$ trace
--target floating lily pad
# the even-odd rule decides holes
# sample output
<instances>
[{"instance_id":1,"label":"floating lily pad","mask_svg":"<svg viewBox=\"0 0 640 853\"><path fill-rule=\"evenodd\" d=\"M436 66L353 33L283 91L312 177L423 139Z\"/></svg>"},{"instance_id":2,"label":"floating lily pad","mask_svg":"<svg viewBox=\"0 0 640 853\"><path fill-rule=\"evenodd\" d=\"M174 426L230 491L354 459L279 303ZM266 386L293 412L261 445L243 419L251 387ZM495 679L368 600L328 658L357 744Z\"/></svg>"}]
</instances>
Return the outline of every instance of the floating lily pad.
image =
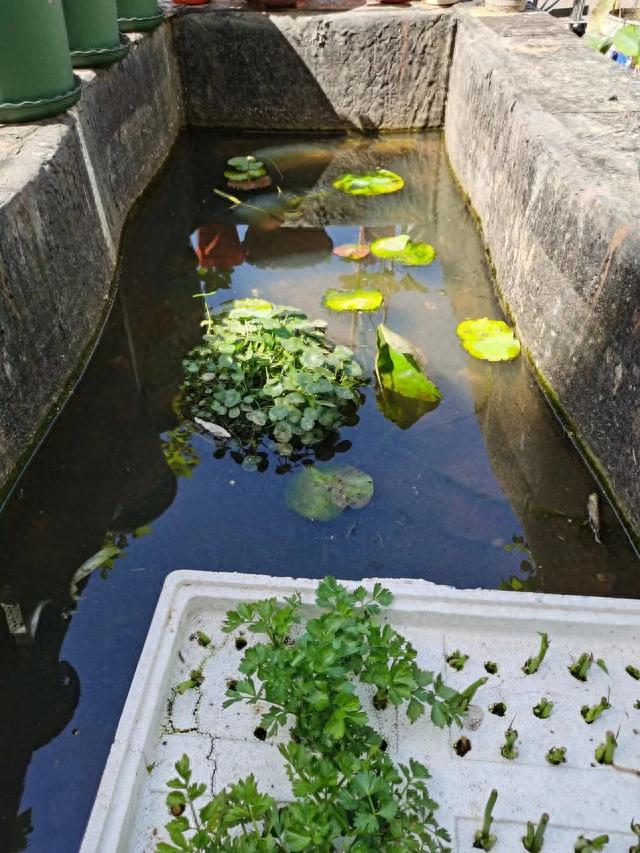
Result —
<instances>
[{"instance_id":1,"label":"floating lily pad","mask_svg":"<svg viewBox=\"0 0 640 853\"><path fill-rule=\"evenodd\" d=\"M328 289L324 295L323 300L324 306L333 311L375 311L379 309L383 302L383 296L380 291L373 289L355 289L346 291L334 289Z\"/></svg>"},{"instance_id":2,"label":"floating lily pad","mask_svg":"<svg viewBox=\"0 0 640 853\"><path fill-rule=\"evenodd\" d=\"M457 328L457 334L464 349L475 358L493 362L510 360L518 356L521 350L520 343L515 337L513 330L503 321L485 318L469 319L460 323Z\"/></svg>"},{"instance_id":3,"label":"floating lily pad","mask_svg":"<svg viewBox=\"0 0 640 853\"><path fill-rule=\"evenodd\" d=\"M379 387L377 402L380 409L387 418L403 429L409 428L425 414L438 406L442 398L441 392L425 373L419 354L410 342L382 324L377 328L377 339L378 349L375 368Z\"/></svg>"},{"instance_id":4,"label":"floating lily pad","mask_svg":"<svg viewBox=\"0 0 640 853\"><path fill-rule=\"evenodd\" d=\"M384 169L380 169L359 173L345 173L333 182L334 187L348 194L370 196L392 193L401 190L405 184L403 178L395 173Z\"/></svg>"},{"instance_id":5,"label":"floating lily pad","mask_svg":"<svg viewBox=\"0 0 640 853\"><path fill-rule=\"evenodd\" d=\"M380 258L393 260L403 265L414 266L425 266L431 264L436 257L436 252L433 246L425 242L412 242L407 234L403 234L376 240L371 245L371 253Z\"/></svg>"},{"instance_id":6,"label":"floating lily pad","mask_svg":"<svg viewBox=\"0 0 640 853\"><path fill-rule=\"evenodd\" d=\"M360 244L348 243L334 248L332 253L342 258L355 261L364 259L368 257L370 253L370 246L367 244Z\"/></svg>"},{"instance_id":7,"label":"floating lily pad","mask_svg":"<svg viewBox=\"0 0 640 853\"><path fill-rule=\"evenodd\" d=\"M384 259L393 259L397 254L405 249L410 240L409 236L404 234L381 238L372 242L371 247L371 252L377 257Z\"/></svg>"},{"instance_id":8,"label":"floating lily pad","mask_svg":"<svg viewBox=\"0 0 640 853\"><path fill-rule=\"evenodd\" d=\"M304 517L316 521L330 521L336 518L347 508L360 509L367 505L373 496L374 488L372 479L368 474L350 466L332 466L320 468L313 466L305 467L290 484L286 494L286 499L288 507Z\"/></svg>"}]
</instances>

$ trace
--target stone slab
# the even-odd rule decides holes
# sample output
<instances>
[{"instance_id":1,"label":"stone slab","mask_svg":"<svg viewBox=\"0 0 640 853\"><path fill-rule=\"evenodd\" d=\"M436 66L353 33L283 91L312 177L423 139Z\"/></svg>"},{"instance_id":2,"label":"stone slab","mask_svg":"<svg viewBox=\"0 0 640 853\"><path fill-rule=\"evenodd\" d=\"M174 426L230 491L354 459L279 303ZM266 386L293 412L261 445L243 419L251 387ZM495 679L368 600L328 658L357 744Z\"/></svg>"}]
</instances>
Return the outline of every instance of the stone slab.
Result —
<instances>
[{"instance_id":1,"label":"stone slab","mask_svg":"<svg viewBox=\"0 0 640 853\"><path fill-rule=\"evenodd\" d=\"M121 230L130 209L166 157L181 124L182 112L169 24L144 37L133 35L131 51L123 62L99 71L82 71L83 95L77 107L60 117L32 125L0 127L0 494L59 404L71 382L76 378L108 308Z\"/></svg>"},{"instance_id":2,"label":"stone slab","mask_svg":"<svg viewBox=\"0 0 640 853\"><path fill-rule=\"evenodd\" d=\"M479 218L495 270L498 287L523 343L593 463L608 482L630 524L640 531L640 214L638 210L638 132L640 128L640 87L636 78L585 46L554 18L538 13L509 16L482 16L469 10L459 13L445 123L446 146L452 166Z\"/></svg>"},{"instance_id":3,"label":"stone slab","mask_svg":"<svg viewBox=\"0 0 640 853\"><path fill-rule=\"evenodd\" d=\"M418 8L382 9L376 5L335 12L292 11L269 14L258 12L203 10L198 14L177 15L173 21L176 48L179 60L188 122L196 126L266 130L381 130L438 127L443 123L449 59L453 43L453 30L449 13Z\"/></svg>"},{"instance_id":4,"label":"stone slab","mask_svg":"<svg viewBox=\"0 0 640 853\"><path fill-rule=\"evenodd\" d=\"M484 660L496 660L500 671L478 692L464 729L473 746L463 759L453 750L458 731L439 730L425 718L412 725L394 707L370 717L388 741L390 754L399 762L415 757L431 769L430 792L441 805L440 820L452 833L454 851L468 851L492 786L500 791L496 810L497 853L515 853L527 823L547 810L551 817L544 853L567 853L581 832L591 837L608 831L614 850L626 849L633 840L627 827L637 810L640 781L635 774L595 765L592 754L607 730L620 728L617 763L630 768L640 767L640 712L634 708L638 684L623 671L627 664L640 659L640 605L637 601L474 590L457 590L417 580L382 580L396 598L387 619L415 645L421 666L443 672L448 683L459 689L485 674ZM224 613L239 602L301 591L307 615L313 602L314 580L183 571L168 576L133 681L84 838L81 853L140 853L154 848L168 819L165 782L173 775L173 763L186 751L192 759L193 781L205 781L213 793L253 771L260 787L283 802L292 797L274 742L260 742L252 734L261 710L239 705L223 711L221 706L227 679L236 676L241 653L235 648L235 637L220 632ZM585 684L575 681L566 666L584 650L606 659L609 675L594 665ZM550 650L536 675L525 676L520 667L539 646L538 630L550 633ZM520 757L510 762L499 755L504 731L514 715L520 736ZM612 708L591 726L584 723L579 710L584 703L595 704L609 690ZM205 678L200 692L189 691L176 698L173 688L204 660ZM444 655L457 648L471 656L461 674L445 666ZM556 704L551 717L543 721L532 715L532 708L544 694ZM567 764L554 768L544 760L548 748L562 745L567 747ZM210 636L213 645L204 651L193 638L197 629ZM488 712L488 706L499 700L508 704L504 719ZM365 707L371 712L370 697L361 692Z\"/></svg>"}]
</instances>

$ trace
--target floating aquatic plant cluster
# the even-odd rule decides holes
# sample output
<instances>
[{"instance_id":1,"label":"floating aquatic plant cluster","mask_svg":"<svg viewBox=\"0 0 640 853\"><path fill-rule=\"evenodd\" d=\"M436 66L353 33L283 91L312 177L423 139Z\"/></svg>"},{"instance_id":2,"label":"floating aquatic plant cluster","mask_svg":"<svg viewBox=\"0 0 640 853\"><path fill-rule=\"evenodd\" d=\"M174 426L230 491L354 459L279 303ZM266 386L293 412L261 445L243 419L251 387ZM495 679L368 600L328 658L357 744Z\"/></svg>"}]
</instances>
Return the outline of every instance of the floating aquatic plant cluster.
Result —
<instances>
[{"instance_id":1,"label":"floating aquatic plant cluster","mask_svg":"<svg viewBox=\"0 0 640 853\"><path fill-rule=\"evenodd\" d=\"M289 458L296 448L315 445L354 416L360 401L359 388L367 381L350 348L335 345L326 337L324 320L310 320L300 310L255 299L243 299L225 304L220 313L209 317L203 343L191 352L184 363L185 377L181 391L181 405L200 426L219 440L232 439L243 453L245 467L258 467L261 462L256 450L265 436L272 438L277 454Z\"/></svg>"}]
</instances>

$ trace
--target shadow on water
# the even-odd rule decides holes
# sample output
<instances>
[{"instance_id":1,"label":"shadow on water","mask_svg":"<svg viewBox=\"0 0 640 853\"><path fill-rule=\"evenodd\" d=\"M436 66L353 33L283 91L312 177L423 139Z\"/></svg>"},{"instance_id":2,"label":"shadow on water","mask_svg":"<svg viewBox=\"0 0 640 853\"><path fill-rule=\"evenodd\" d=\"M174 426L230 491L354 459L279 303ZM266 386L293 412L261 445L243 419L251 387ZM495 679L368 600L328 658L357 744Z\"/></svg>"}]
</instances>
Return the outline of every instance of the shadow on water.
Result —
<instances>
[{"instance_id":1,"label":"shadow on water","mask_svg":"<svg viewBox=\"0 0 640 853\"><path fill-rule=\"evenodd\" d=\"M85 375L0 517L0 587L5 617L0 625L0 663L3 679L0 849L76 850L164 577L174 568L252 571L315 577L334 571L339 577L408 576L465 586L518 585L553 592L638 596L640 589L635 558L612 512L602 503L602 545L597 545L585 521L587 497L596 487L552 416L522 359L498 366L472 360L459 348L454 327L467 316L499 316L474 225L447 171L438 135L304 141L261 136L236 138L196 132L183 135L162 178L150 190L124 235L119 294L100 344ZM182 359L200 341L203 300L192 295L206 291L211 308L232 296L260 296L328 319L330 337L353 348L368 371L375 355L375 324L383 320L427 354L430 375L444 393L441 405L401 428L381 416L373 387L367 390L358 425L342 429L339 442L325 450L373 476L375 497L363 511L346 513L327 525L314 524L286 510L283 491L293 474L279 475L273 463L264 474L248 472L202 437L181 427L173 404L182 376ZM315 192L299 220L282 225L277 191L261 194L269 214L237 208L215 195L227 157L252 151L278 164L284 193ZM406 231L436 245L437 263L408 271L384 262L357 267L331 255L334 245ZM330 181L342 171L385 165L405 176L407 188L395 196L361 199L330 193ZM333 316L319 305L326 287L379 286L387 300L380 315ZM81 578L77 569L108 543L116 550L107 566Z\"/></svg>"}]
</instances>

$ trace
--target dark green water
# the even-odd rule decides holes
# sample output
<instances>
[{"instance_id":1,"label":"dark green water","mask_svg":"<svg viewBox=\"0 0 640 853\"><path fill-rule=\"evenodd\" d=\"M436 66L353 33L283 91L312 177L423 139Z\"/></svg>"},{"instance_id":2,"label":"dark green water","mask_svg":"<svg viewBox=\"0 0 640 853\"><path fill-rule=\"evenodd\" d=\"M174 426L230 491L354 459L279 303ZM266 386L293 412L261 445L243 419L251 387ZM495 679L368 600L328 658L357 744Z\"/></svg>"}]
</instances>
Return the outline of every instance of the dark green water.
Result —
<instances>
[{"instance_id":1,"label":"dark green water","mask_svg":"<svg viewBox=\"0 0 640 853\"><path fill-rule=\"evenodd\" d=\"M164 576L177 567L314 577L418 577L462 587L517 585L548 592L639 597L638 562L612 512L602 500L602 544L597 544L585 520L588 494L599 490L552 416L523 360L493 365L472 359L460 348L454 329L465 317L500 317L478 235L447 170L439 135L297 141L280 137L232 138L201 132L183 135L165 172L146 195L125 233L118 296L103 336L85 376L0 516L1 601L18 607L30 631L22 644L1 623L0 635L2 762L0 766L0 850L76 851ZM256 296L295 306L328 321L328 336L353 348L368 371L375 355L375 325L382 320L421 349L444 398L440 406L403 431L382 416L370 387L357 425L343 429L332 461L361 468L372 476L376 494L366 509L346 512L330 524L312 523L287 509L284 496L291 474L278 474L272 461L265 473L248 473L228 454L216 459L212 443L195 434L188 449L177 447L173 403L182 375L182 359L200 339L203 302L192 294L216 290L211 306L233 297ZM394 195L358 199L332 192L317 196L301 221L276 229L273 218L235 210L215 194L228 156L254 151L270 156L283 171L282 188L298 192L329 188L331 179L346 170L386 167L404 175L406 188ZM358 267L331 255L332 246L406 231L438 248L438 260L430 266L408 270L379 262L364 267L366 280L385 292L385 308L375 316L332 315L320 306L326 288L355 286ZM77 604L70 589L76 569L103 545L108 538L124 548L112 569L79 581Z\"/></svg>"}]
</instances>

